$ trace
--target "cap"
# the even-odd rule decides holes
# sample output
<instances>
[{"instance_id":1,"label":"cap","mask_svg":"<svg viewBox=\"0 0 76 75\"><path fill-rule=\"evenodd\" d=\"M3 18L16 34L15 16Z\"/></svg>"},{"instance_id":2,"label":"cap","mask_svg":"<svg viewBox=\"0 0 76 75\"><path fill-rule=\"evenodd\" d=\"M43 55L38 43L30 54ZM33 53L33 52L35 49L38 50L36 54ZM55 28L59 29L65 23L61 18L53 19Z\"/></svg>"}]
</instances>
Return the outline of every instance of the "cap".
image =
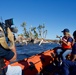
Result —
<instances>
[{"instance_id":1,"label":"cap","mask_svg":"<svg viewBox=\"0 0 76 75\"><path fill-rule=\"evenodd\" d=\"M61 32L70 32L69 29L65 29Z\"/></svg>"}]
</instances>

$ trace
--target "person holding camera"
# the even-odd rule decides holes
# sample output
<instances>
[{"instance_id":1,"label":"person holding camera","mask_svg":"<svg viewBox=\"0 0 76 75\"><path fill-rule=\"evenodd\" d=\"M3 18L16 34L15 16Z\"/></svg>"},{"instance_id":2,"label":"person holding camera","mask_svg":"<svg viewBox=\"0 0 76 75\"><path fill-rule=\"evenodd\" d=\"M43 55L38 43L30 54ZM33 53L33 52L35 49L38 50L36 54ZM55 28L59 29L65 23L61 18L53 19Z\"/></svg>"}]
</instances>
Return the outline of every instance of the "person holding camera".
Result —
<instances>
[{"instance_id":1,"label":"person holding camera","mask_svg":"<svg viewBox=\"0 0 76 75\"><path fill-rule=\"evenodd\" d=\"M8 46L8 43L6 41L5 34L1 26L0 29L0 75L22 75L22 72L21 67L17 66L13 67L15 66L11 67L13 66L10 66L10 62L12 62L16 61L17 53L16 55L16 50L15 46L13 33L11 31L9 27L7 28L8 38L10 42L10 46Z\"/></svg>"}]
</instances>

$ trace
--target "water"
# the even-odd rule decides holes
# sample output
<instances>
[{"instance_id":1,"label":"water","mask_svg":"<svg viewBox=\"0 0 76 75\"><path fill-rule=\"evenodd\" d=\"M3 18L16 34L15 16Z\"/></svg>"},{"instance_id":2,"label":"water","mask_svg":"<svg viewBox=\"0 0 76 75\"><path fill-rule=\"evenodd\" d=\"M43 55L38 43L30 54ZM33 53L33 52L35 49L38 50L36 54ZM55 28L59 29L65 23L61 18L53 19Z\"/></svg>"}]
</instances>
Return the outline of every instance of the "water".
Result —
<instances>
[{"instance_id":1,"label":"water","mask_svg":"<svg viewBox=\"0 0 76 75\"><path fill-rule=\"evenodd\" d=\"M27 58L31 56L42 52L50 49L54 49L53 48L58 46L58 44L52 43L45 43L47 44L42 44L39 46L38 44L34 44L22 45L16 44L17 53L18 57L17 55L17 60L21 60L25 58Z\"/></svg>"}]
</instances>

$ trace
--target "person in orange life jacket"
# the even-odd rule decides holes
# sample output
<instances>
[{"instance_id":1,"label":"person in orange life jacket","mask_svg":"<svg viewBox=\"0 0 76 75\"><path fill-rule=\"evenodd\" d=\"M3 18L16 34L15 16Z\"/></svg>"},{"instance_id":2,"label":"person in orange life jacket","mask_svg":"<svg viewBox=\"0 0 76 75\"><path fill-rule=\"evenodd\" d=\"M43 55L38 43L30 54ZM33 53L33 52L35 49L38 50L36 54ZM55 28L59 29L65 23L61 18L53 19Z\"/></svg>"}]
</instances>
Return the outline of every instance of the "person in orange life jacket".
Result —
<instances>
[{"instance_id":1,"label":"person in orange life jacket","mask_svg":"<svg viewBox=\"0 0 76 75\"><path fill-rule=\"evenodd\" d=\"M62 31L64 36L63 36L61 40L60 38L61 45L61 49L59 49L56 51L59 59L59 61L61 57L63 59L61 60L66 59L66 56L72 52L72 50L73 38L71 37L69 31L70 33L69 29L65 29Z\"/></svg>"},{"instance_id":2,"label":"person in orange life jacket","mask_svg":"<svg viewBox=\"0 0 76 75\"><path fill-rule=\"evenodd\" d=\"M12 62L16 60L16 49L15 49L15 45L14 45L8 48L7 43L6 44L5 35L1 27L0 27L0 75L6 75L6 72L7 72L7 67L9 63L8 64L6 62ZM10 33L11 35L12 36L11 32L10 32L10 29L8 29L8 33ZM8 34L9 36L8 36L10 38L10 35ZM5 60L9 60L5 62ZM11 39L13 39L13 37ZM7 64L7 66L6 65Z\"/></svg>"},{"instance_id":3,"label":"person in orange life jacket","mask_svg":"<svg viewBox=\"0 0 76 75\"><path fill-rule=\"evenodd\" d=\"M75 42L72 48L71 59L72 60L63 60L63 68L62 66L63 74L61 75L76 75L76 31L74 31L73 36L75 40Z\"/></svg>"}]
</instances>

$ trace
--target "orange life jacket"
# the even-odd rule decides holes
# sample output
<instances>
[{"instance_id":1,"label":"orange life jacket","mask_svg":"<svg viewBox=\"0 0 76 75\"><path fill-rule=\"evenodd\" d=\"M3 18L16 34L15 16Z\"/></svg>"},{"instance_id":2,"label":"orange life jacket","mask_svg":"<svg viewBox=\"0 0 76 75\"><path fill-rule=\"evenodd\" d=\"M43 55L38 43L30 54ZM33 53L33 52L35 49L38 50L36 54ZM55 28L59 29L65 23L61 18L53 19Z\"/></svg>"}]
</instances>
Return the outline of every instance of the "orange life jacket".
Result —
<instances>
[{"instance_id":1,"label":"orange life jacket","mask_svg":"<svg viewBox=\"0 0 76 75\"><path fill-rule=\"evenodd\" d=\"M72 43L71 41L69 45L67 45L63 43L62 44L62 48L65 49L72 49L73 44L73 40ZM65 36L61 39L64 40L66 42L68 42L68 38L66 38ZM69 36L69 38L70 38L70 37ZM71 38L72 38L72 37L71 36Z\"/></svg>"}]
</instances>

